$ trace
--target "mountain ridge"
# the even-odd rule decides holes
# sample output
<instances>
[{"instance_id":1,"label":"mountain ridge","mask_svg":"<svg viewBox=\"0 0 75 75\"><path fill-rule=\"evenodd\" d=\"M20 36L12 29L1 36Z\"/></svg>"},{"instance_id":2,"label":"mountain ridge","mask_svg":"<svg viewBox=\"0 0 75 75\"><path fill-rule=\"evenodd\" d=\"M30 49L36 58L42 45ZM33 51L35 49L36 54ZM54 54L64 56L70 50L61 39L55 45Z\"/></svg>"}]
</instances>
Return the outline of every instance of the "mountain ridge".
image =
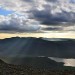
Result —
<instances>
[{"instance_id":1,"label":"mountain ridge","mask_svg":"<svg viewBox=\"0 0 75 75\"><path fill-rule=\"evenodd\" d=\"M69 39L67 39L63 41L50 41L44 40L40 37L41 38L37 38L29 37L25 38L15 37L11 37L13 38L3 39L5 40L0 40L0 56L21 56L19 55L24 56L28 56L26 55L31 56L40 56L55 57L72 57L73 58L74 57L75 58L74 54L75 56L75 40Z\"/></svg>"}]
</instances>

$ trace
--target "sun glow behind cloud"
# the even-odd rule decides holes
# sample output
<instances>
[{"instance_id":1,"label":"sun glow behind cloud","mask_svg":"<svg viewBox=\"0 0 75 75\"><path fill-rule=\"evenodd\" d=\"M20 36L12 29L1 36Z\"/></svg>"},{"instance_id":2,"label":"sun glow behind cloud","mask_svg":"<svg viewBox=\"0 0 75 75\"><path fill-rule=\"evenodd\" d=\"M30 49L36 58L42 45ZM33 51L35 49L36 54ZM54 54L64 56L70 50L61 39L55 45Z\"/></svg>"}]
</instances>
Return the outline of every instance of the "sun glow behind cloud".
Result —
<instances>
[{"instance_id":1,"label":"sun glow behind cloud","mask_svg":"<svg viewBox=\"0 0 75 75\"><path fill-rule=\"evenodd\" d=\"M13 34L9 33L0 33L0 39L2 39L14 37L33 37L40 38L38 37L51 38L68 38L75 39L75 35L74 32L70 33L72 32L65 33L67 32L59 33L55 32L51 32L49 33L19 33L21 34L17 33L11 33Z\"/></svg>"}]
</instances>

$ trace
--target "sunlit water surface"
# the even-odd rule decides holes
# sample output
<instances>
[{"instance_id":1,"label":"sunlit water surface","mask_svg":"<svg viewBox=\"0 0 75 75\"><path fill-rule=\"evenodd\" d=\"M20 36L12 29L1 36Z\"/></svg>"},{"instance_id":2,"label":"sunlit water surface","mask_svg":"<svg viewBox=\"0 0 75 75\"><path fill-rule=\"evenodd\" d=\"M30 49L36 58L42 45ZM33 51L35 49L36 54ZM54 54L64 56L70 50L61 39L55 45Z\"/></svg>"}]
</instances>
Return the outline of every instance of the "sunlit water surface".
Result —
<instances>
[{"instance_id":1,"label":"sunlit water surface","mask_svg":"<svg viewBox=\"0 0 75 75\"><path fill-rule=\"evenodd\" d=\"M51 57L47 57L57 62L63 62L64 64L64 66L70 66L75 67L75 59L71 59L73 58L69 59L59 58Z\"/></svg>"}]
</instances>

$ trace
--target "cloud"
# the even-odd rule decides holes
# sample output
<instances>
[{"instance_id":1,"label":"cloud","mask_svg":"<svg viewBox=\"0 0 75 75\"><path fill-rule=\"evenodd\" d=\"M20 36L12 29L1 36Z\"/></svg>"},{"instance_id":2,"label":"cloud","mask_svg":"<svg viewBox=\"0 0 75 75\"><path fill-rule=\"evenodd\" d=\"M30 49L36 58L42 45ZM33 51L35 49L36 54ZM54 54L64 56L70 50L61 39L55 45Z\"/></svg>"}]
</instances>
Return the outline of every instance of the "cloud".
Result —
<instances>
[{"instance_id":1,"label":"cloud","mask_svg":"<svg viewBox=\"0 0 75 75\"><path fill-rule=\"evenodd\" d=\"M15 19L11 16L9 16L7 17L11 19L7 21L5 20L0 23L0 29L1 31L4 27L4 30L11 30L20 31L18 30L23 31L36 31L45 30L43 31L49 30L47 31L52 30L56 30L61 31L62 29L62 31L66 30L70 31L68 30L73 30L75 29L69 27L71 26L73 27L75 23L75 4L74 0L15 0L17 1L13 0L12 1L10 0L0 0L0 7L1 7L7 10L11 10L15 12L15 13L19 15L17 19L16 17ZM48 27L50 28L45 27L47 28L44 28L45 24L47 26L53 26L52 28ZM18 18L22 15L24 17L26 17L24 19ZM10 22L9 25L6 23ZM42 24L42 28L41 26ZM59 27L60 26L62 27ZM7 27L9 28L6 28Z\"/></svg>"},{"instance_id":2,"label":"cloud","mask_svg":"<svg viewBox=\"0 0 75 75\"><path fill-rule=\"evenodd\" d=\"M54 31L58 30L59 31L63 30L61 26L61 28L59 27L45 27L47 28L42 28L42 30L47 31Z\"/></svg>"},{"instance_id":3,"label":"cloud","mask_svg":"<svg viewBox=\"0 0 75 75\"><path fill-rule=\"evenodd\" d=\"M44 0L51 3L52 2L57 2L59 0Z\"/></svg>"},{"instance_id":4,"label":"cloud","mask_svg":"<svg viewBox=\"0 0 75 75\"><path fill-rule=\"evenodd\" d=\"M16 14L14 15L10 15L6 17L7 16L1 16L0 19L0 31L7 31L11 32L9 31L20 32L34 32L32 31L37 32L39 29L40 31L40 26L38 25L39 23L38 22L33 20L29 20L22 16L17 16Z\"/></svg>"},{"instance_id":5,"label":"cloud","mask_svg":"<svg viewBox=\"0 0 75 75\"><path fill-rule=\"evenodd\" d=\"M74 10L72 10L75 6L73 4L72 7L70 7L68 5L66 6L67 3L64 2L63 5L61 4L62 6L59 5L60 3L58 4L58 3L52 3L50 2L50 4L45 4L45 5L43 5L43 7L44 9L40 10L35 9L35 10L32 10L32 14L33 14L33 16L36 20L40 21L42 24L45 24L45 25L52 25L53 24L53 25L57 25L63 23L64 22L68 23L68 22L75 22L75 11ZM70 6L70 3L69 3ZM72 9L71 8L72 8Z\"/></svg>"}]
</instances>

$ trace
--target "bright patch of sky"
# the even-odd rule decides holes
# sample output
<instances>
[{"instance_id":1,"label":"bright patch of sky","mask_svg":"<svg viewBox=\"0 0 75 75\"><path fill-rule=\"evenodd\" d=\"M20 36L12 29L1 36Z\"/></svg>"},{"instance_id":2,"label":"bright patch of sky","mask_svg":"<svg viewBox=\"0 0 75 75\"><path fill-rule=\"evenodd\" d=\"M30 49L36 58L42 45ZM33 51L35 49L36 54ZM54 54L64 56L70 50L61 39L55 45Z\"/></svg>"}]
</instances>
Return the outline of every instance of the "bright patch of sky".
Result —
<instances>
[{"instance_id":1,"label":"bright patch of sky","mask_svg":"<svg viewBox=\"0 0 75 75\"><path fill-rule=\"evenodd\" d=\"M13 13L15 11L8 10L1 8L0 9L0 15L2 15L6 16Z\"/></svg>"}]
</instances>

